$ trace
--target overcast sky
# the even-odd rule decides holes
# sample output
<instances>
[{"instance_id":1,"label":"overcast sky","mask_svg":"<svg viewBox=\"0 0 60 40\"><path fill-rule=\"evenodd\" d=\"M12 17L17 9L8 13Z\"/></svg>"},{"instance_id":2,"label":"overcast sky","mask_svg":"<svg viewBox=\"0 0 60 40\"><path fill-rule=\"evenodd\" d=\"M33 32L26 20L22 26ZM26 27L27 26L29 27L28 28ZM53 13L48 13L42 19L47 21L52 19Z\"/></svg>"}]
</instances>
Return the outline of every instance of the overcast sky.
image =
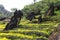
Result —
<instances>
[{"instance_id":1,"label":"overcast sky","mask_svg":"<svg viewBox=\"0 0 60 40\"><path fill-rule=\"evenodd\" d=\"M6 9L9 11L11 10L11 8L23 9L22 8L26 5L34 3L33 2L33 0L0 0L0 4L2 4L5 8ZM38 1L40 0L36 0Z\"/></svg>"}]
</instances>

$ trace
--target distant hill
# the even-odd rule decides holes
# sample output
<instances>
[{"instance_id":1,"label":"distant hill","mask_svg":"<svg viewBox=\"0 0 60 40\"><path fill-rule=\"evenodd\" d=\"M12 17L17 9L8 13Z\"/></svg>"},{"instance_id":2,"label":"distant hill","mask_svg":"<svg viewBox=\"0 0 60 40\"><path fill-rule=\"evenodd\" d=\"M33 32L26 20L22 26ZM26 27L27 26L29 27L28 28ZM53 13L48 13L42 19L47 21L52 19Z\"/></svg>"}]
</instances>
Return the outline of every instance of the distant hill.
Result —
<instances>
[{"instance_id":1,"label":"distant hill","mask_svg":"<svg viewBox=\"0 0 60 40\"><path fill-rule=\"evenodd\" d=\"M12 12L9 11L5 9L3 5L0 5L0 18L7 17L11 17L12 16Z\"/></svg>"}]
</instances>

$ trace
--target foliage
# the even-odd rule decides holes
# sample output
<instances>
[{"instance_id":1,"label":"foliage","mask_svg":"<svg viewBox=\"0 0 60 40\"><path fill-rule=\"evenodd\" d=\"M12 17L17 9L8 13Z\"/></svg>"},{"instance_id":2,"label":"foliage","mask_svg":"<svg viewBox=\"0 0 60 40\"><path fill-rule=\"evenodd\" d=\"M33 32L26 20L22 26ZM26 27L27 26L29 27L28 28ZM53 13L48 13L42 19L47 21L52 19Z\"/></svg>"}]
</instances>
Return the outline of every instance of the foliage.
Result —
<instances>
[{"instance_id":1,"label":"foliage","mask_svg":"<svg viewBox=\"0 0 60 40\"><path fill-rule=\"evenodd\" d=\"M37 2L34 4L26 5L22 10L24 13L26 15L32 11L36 12L35 13L39 10L41 10L42 14L46 12L49 7L49 5L53 2L55 6L59 5L60 3L60 1L59 0L55 1L57 0L43 0L39 2Z\"/></svg>"},{"instance_id":2,"label":"foliage","mask_svg":"<svg viewBox=\"0 0 60 40\"><path fill-rule=\"evenodd\" d=\"M39 11L37 10L41 10L42 15L44 15L44 14L49 7L49 3L50 5L49 0L43 0L43 4L42 6L42 1L38 2L37 3L25 6L23 10L22 8L22 10L25 16L24 15L24 19L23 17L19 25L19 27L12 30L5 31L0 31L0 36L1 38L0 39L3 40L26 40L24 39L29 40L48 40L48 38L57 26L59 23L60 25L60 17L59 19L60 15L60 9L59 11L55 11L55 14L57 14L53 16L49 16L45 17L49 20L47 21L45 21L39 24L37 23L33 23L30 21L26 19L25 20L26 15L32 11L34 11L36 13ZM3 30L5 27L7 23L3 24L4 23L0 22L0 29ZM58 1L54 0L50 0L50 2L54 2L57 6L59 2L59 0ZM32 21L36 21L38 20L34 20ZM36 18L38 17L37 15ZM43 18L44 20L44 17Z\"/></svg>"}]
</instances>

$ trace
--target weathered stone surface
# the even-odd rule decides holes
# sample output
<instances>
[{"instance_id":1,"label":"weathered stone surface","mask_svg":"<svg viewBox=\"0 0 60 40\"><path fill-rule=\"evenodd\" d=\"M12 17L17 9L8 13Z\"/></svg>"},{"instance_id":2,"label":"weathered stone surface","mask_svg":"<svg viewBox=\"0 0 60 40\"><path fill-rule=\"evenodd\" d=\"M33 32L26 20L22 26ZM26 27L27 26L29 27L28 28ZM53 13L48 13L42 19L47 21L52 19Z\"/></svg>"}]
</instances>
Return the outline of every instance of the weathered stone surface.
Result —
<instances>
[{"instance_id":1,"label":"weathered stone surface","mask_svg":"<svg viewBox=\"0 0 60 40\"><path fill-rule=\"evenodd\" d=\"M6 26L4 30L10 30L14 28L17 28L20 21L23 15L22 11L18 10L17 12L17 9L14 13L14 15L11 19L11 20Z\"/></svg>"}]
</instances>

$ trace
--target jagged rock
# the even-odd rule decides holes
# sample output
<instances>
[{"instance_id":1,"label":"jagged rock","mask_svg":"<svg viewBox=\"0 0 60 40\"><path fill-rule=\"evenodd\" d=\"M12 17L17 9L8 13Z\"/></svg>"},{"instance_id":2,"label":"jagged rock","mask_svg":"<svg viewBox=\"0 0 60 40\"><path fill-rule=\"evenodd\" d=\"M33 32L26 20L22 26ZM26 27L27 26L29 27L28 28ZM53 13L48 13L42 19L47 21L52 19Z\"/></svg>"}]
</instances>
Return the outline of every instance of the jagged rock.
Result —
<instances>
[{"instance_id":1,"label":"jagged rock","mask_svg":"<svg viewBox=\"0 0 60 40\"><path fill-rule=\"evenodd\" d=\"M19 10L18 12L17 9L14 13L14 15L11 19L11 20L6 26L4 30L10 30L16 28L18 28L18 25L23 15L22 11Z\"/></svg>"}]
</instances>

